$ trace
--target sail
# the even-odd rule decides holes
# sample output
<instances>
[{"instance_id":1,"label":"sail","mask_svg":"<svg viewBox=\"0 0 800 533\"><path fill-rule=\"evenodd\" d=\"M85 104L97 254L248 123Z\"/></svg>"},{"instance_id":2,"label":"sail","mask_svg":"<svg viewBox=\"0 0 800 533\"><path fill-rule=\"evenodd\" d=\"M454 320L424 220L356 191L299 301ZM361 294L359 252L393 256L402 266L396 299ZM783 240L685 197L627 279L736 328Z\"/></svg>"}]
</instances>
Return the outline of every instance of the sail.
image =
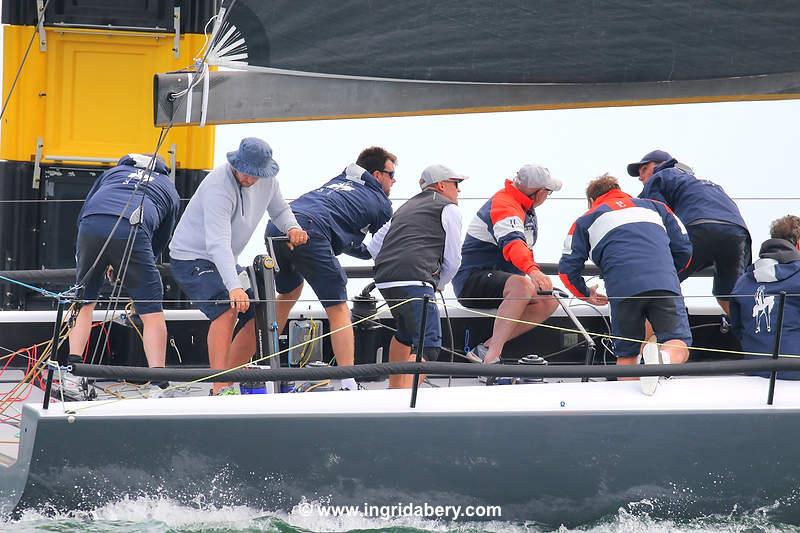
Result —
<instances>
[{"instance_id":1,"label":"sail","mask_svg":"<svg viewBox=\"0 0 800 533\"><path fill-rule=\"evenodd\" d=\"M715 0L612 1L436 0L408 0L385 2L366 0L319 1L307 0L238 0L231 9L230 20L242 33L248 46L249 64L305 72L415 80L502 83L626 83L714 79L800 72L800 6L791 0L722 2Z\"/></svg>"},{"instance_id":2,"label":"sail","mask_svg":"<svg viewBox=\"0 0 800 533\"><path fill-rule=\"evenodd\" d=\"M794 98L800 95L800 48L800 9L791 2L642 2L633 0L550 2L459 0L374 2L366 0L319 2L307 0L240 0L232 4L221 35L226 36L210 58L219 65L237 68L249 64L245 72L212 72L206 85L182 73L156 76L155 125L201 124L499 111L711 101Z\"/></svg>"}]
</instances>

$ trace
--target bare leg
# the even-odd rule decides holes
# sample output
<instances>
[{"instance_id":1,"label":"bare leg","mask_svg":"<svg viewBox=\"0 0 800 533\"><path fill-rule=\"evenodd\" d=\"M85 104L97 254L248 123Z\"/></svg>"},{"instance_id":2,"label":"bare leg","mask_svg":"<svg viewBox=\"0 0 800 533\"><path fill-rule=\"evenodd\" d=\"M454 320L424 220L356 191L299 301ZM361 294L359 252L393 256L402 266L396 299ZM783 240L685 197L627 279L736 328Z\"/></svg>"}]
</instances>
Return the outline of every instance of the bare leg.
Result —
<instances>
[{"instance_id":1,"label":"bare leg","mask_svg":"<svg viewBox=\"0 0 800 533\"><path fill-rule=\"evenodd\" d=\"M92 313L95 307L96 303L84 304L79 311L72 329L70 330L68 339L69 345L69 350L70 354L79 355L83 354L91 334Z\"/></svg>"},{"instance_id":2,"label":"bare leg","mask_svg":"<svg viewBox=\"0 0 800 533\"><path fill-rule=\"evenodd\" d=\"M256 349L255 320L251 319L238 331L233 340L227 357L226 368L234 368L239 367L249 362L254 354Z\"/></svg>"},{"instance_id":3,"label":"bare leg","mask_svg":"<svg viewBox=\"0 0 800 533\"><path fill-rule=\"evenodd\" d=\"M725 314L729 317L730 315L730 302L719 299L717 299L717 301L720 306Z\"/></svg>"},{"instance_id":4,"label":"bare leg","mask_svg":"<svg viewBox=\"0 0 800 533\"><path fill-rule=\"evenodd\" d=\"M685 342L676 339L667 341L660 347L660 350L669 356L671 364L683 364L687 362L689 358L689 351Z\"/></svg>"},{"instance_id":5,"label":"bare leg","mask_svg":"<svg viewBox=\"0 0 800 533\"><path fill-rule=\"evenodd\" d=\"M207 339L210 367L212 369L226 369L228 355L231 345L231 337L237 318L237 312L233 309L229 309L210 323ZM229 381L225 383L214 383L213 388L214 394L218 393L222 388L231 384Z\"/></svg>"},{"instance_id":6,"label":"bare leg","mask_svg":"<svg viewBox=\"0 0 800 533\"><path fill-rule=\"evenodd\" d=\"M546 320L550 316L551 316L558 306L556 300L550 297L534 297L526 307L522 315L518 320L540 324ZM537 327L533 324L521 323L514 323L514 327L506 342L518 337ZM493 338L491 337L485 341L486 346L491 346Z\"/></svg>"},{"instance_id":7,"label":"bare leg","mask_svg":"<svg viewBox=\"0 0 800 533\"><path fill-rule=\"evenodd\" d=\"M354 363L354 335L351 320L350 311L346 303L342 303L333 306L327 307L326 312L328 316L330 329L332 331L341 330L331 335L331 342L336 361L338 366L352 366Z\"/></svg>"},{"instance_id":8,"label":"bare leg","mask_svg":"<svg viewBox=\"0 0 800 533\"><path fill-rule=\"evenodd\" d=\"M643 351L645 346L648 342L657 342L652 325L650 324L649 320L645 320L645 335L643 340L640 346L640 355Z\"/></svg>"},{"instance_id":9,"label":"bare leg","mask_svg":"<svg viewBox=\"0 0 800 533\"><path fill-rule=\"evenodd\" d=\"M533 324L522 324L508 320L504 320L500 317L539 323L543 321L553 313L558 304L553 298L541 298L536 295L536 290L532 282L526 276L513 276L507 280L504 289L504 301L499 307L497 312L498 318L494 320L493 336L486 342L488 349L485 359L485 363L491 363L500 358L504 346L507 341L533 329Z\"/></svg>"},{"instance_id":10,"label":"bare leg","mask_svg":"<svg viewBox=\"0 0 800 533\"><path fill-rule=\"evenodd\" d=\"M289 314L302 292L304 283L301 283L297 288L286 294L277 294L277 300L276 307L278 327L278 331L282 333L287 323Z\"/></svg>"},{"instance_id":11,"label":"bare leg","mask_svg":"<svg viewBox=\"0 0 800 533\"><path fill-rule=\"evenodd\" d=\"M639 356L630 356L628 357L617 357L616 364L619 365L637 365L639 361ZM617 380L623 381L634 380L638 380L638 377L621 377Z\"/></svg>"},{"instance_id":12,"label":"bare leg","mask_svg":"<svg viewBox=\"0 0 800 533\"><path fill-rule=\"evenodd\" d=\"M411 354L411 347L403 344L393 337L390 344L389 357L389 362L416 362L416 354ZM389 377L389 389L408 389L412 387L413 381L413 374L397 374ZM418 381L419 384L424 383L425 375L420 374Z\"/></svg>"},{"instance_id":13,"label":"bare leg","mask_svg":"<svg viewBox=\"0 0 800 533\"><path fill-rule=\"evenodd\" d=\"M165 361L167 338L167 329L163 311L140 315L144 326L143 339L144 349L149 367L154 368L160 368L165 366Z\"/></svg>"}]
</instances>

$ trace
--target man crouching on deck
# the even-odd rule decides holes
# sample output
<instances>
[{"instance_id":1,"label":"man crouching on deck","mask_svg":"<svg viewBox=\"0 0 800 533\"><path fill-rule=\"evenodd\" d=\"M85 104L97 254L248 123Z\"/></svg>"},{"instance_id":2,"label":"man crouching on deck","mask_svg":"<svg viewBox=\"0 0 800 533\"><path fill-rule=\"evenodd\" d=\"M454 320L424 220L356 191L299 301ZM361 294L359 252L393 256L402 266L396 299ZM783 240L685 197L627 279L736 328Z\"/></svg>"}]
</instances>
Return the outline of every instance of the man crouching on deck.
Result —
<instances>
[{"instance_id":1,"label":"man crouching on deck","mask_svg":"<svg viewBox=\"0 0 800 533\"><path fill-rule=\"evenodd\" d=\"M597 287L588 287L580 274L588 257L600 268L611 303L612 332L617 363L625 365L638 364L641 343L645 335L645 321L650 320L661 350L651 343L646 346L643 353L645 363L682 363L687 362L692 339L677 272L690 262L692 248L684 226L665 204L651 200L634 198L620 190L617 179L606 174L591 181L585 191L590 209L575 222L569 232L559 266L560 277L567 288L577 297L594 305L605 305L609 299L597 291ZM652 395L658 384L658 376L641 378L642 392Z\"/></svg>"},{"instance_id":2,"label":"man crouching on deck","mask_svg":"<svg viewBox=\"0 0 800 533\"><path fill-rule=\"evenodd\" d=\"M78 234L76 250L78 284L84 284L80 298L89 302L81 307L69 337L70 354L77 357L84 352L91 333L91 319L107 268L111 267L125 286L143 323L143 343L148 366L152 368L164 367L167 341L167 328L162 308L163 288L160 275L156 267L156 260L168 242L177 217L180 199L174 185L168 176L169 171L162 157L138 154L129 154L121 158L116 166L106 171L96 180L88 194L78 218Z\"/></svg>"},{"instance_id":3,"label":"man crouching on deck","mask_svg":"<svg viewBox=\"0 0 800 533\"><path fill-rule=\"evenodd\" d=\"M180 287L211 322L207 338L210 365L212 369L229 369L245 364L255 352L254 308L249 304L253 294L243 269L237 265L237 257L243 250L267 210L273 222L288 236L291 246L304 244L308 237L300 227L282 195L276 177L279 167L267 142L256 138L243 138L238 150L227 153L227 163L214 169L201 183L188 205L176 229L170 245L171 263L173 274ZM214 383L213 394L238 394L232 384ZM243 325L232 342L231 338L238 318Z\"/></svg>"}]
</instances>

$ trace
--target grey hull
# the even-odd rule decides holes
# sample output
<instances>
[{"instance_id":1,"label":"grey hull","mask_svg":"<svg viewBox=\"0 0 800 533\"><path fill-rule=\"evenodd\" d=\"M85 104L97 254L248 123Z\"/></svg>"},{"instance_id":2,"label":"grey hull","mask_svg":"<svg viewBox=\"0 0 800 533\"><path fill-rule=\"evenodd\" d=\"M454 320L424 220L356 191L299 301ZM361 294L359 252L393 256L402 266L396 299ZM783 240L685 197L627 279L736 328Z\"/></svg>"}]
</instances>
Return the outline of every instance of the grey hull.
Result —
<instances>
[{"instance_id":1,"label":"grey hull","mask_svg":"<svg viewBox=\"0 0 800 533\"><path fill-rule=\"evenodd\" d=\"M234 409L222 414L180 414L102 415L77 412L75 420L26 408L20 459L0 484L7 511L31 508L67 510L89 508L127 496L151 495L168 496L184 503L242 504L264 509L291 509L304 499L339 505L387 505L406 504L502 506L502 520L574 525L594 520L632 502L647 501L649 515L675 518L753 510L774 504L775 519L800 524L800 506L790 497L800 486L800 409L792 399L787 407L685 408L588 409L567 390L546 392L544 409L497 412L390 409L386 412L308 412L282 413ZM527 386L534 394L561 385ZM333 399L351 393L318 393ZM560 394L565 407L550 405ZM508 401L518 402L523 396L515 393ZM393 394L382 391L366 391L370 394ZM486 388L473 389L479 397ZM784 386L784 405L789 392Z\"/></svg>"}]
</instances>

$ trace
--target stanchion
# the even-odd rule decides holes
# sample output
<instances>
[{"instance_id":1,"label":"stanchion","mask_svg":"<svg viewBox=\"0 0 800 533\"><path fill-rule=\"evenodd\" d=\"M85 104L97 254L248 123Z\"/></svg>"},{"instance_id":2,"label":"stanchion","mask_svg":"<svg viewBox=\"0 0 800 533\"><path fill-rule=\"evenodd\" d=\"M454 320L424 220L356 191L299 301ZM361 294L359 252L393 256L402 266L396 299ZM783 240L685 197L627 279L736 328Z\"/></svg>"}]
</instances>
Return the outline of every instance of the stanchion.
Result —
<instances>
[{"instance_id":1,"label":"stanchion","mask_svg":"<svg viewBox=\"0 0 800 533\"><path fill-rule=\"evenodd\" d=\"M776 327L776 334L773 352L773 360L777 360L779 357L781 341L784 312L785 302L787 294L785 291L780 291L778 298L778 317ZM773 369L770 373L770 379L768 397L768 405L773 405L775 385L778 371Z\"/></svg>"},{"instance_id":2,"label":"stanchion","mask_svg":"<svg viewBox=\"0 0 800 533\"><path fill-rule=\"evenodd\" d=\"M55 370L53 363L55 359L57 365L62 368L67 366L68 358L67 354L61 355L58 354L59 335L62 325L65 302L59 298L58 302L56 319L53 332L50 359L48 367L48 372L44 394L43 405L43 409L48 410L51 396L53 378Z\"/></svg>"},{"instance_id":3,"label":"stanchion","mask_svg":"<svg viewBox=\"0 0 800 533\"><path fill-rule=\"evenodd\" d=\"M424 341L427 317L428 309L428 304L430 300L430 296L426 295L423 298L423 305L419 335L419 339L417 345L416 362L419 363L422 361L422 356L424 349ZM419 385L418 384L420 375L418 372L414 374L410 407L415 409Z\"/></svg>"}]
</instances>

